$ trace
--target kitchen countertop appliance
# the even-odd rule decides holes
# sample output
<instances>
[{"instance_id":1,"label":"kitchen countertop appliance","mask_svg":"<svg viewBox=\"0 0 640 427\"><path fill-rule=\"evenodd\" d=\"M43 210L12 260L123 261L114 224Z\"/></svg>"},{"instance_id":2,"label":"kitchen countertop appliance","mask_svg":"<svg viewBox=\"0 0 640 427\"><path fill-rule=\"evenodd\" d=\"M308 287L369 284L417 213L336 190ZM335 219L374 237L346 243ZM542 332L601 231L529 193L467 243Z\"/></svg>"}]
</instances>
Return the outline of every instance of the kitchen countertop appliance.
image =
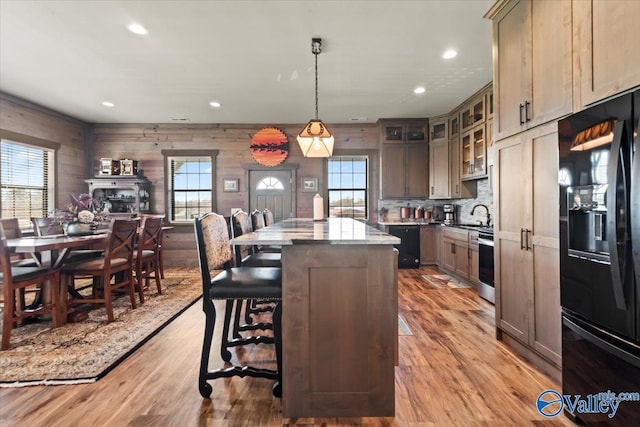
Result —
<instances>
[{"instance_id":1,"label":"kitchen countertop appliance","mask_svg":"<svg viewBox=\"0 0 640 427\"><path fill-rule=\"evenodd\" d=\"M444 204L443 206L444 218L444 224L447 225L452 225L456 223L457 213L457 205L453 204Z\"/></svg>"},{"instance_id":2,"label":"kitchen countertop appliance","mask_svg":"<svg viewBox=\"0 0 640 427\"><path fill-rule=\"evenodd\" d=\"M560 286L562 313L562 379L563 395L587 397L602 392L624 393L638 391L640 386L640 140L638 134L640 118L640 89L581 111L558 122L559 157L560 231ZM611 420L605 413L588 413L577 408L572 414L565 404L566 414L588 425L602 425L614 422L618 425L637 425L640 420L640 401L620 401L615 417Z\"/></svg>"}]
</instances>

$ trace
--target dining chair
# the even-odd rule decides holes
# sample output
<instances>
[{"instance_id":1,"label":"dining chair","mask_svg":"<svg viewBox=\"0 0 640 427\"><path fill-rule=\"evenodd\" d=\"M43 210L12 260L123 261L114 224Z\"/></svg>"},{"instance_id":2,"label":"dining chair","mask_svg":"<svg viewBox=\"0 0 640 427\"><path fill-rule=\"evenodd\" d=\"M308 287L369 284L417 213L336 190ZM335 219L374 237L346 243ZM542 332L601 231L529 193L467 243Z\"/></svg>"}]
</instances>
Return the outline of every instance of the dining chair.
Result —
<instances>
[{"instance_id":1,"label":"dining chair","mask_svg":"<svg viewBox=\"0 0 640 427\"><path fill-rule=\"evenodd\" d=\"M160 278L163 279L165 278L164 269L163 253L164 251L163 243L164 237L164 230L161 230L158 237L158 249L156 253L157 255L157 259L156 261L159 267L160 274Z\"/></svg>"},{"instance_id":2,"label":"dining chair","mask_svg":"<svg viewBox=\"0 0 640 427\"><path fill-rule=\"evenodd\" d=\"M27 318L47 313L51 313L54 328L61 325L60 301L59 292L59 273L54 269L36 266L32 267L16 266L11 263L9 250L3 225L0 222L0 284L3 303L2 311L3 315L3 322L1 350L7 350L10 346L10 340L12 328ZM26 288L43 285L48 282L52 290L52 298L50 302L42 304L26 311L23 302L16 303L16 289L22 293Z\"/></svg>"},{"instance_id":3,"label":"dining chair","mask_svg":"<svg viewBox=\"0 0 640 427\"><path fill-rule=\"evenodd\" d=\"M63 319L66 319L68 309L72 306L89 303L105 304L109 323L114 320L113 305L113 290L123 289L129 294L132 308L137 308L136 302L133 275L134 265L133 261L134 245L134 238L138 229L139 219L114 219L110 224L106 248L102 257L82 262L64 265L61 269L63 290L68 290L69 296L62 297ZM91 297L84 297L77 294L73 288L73 278L78 275L93 277Z\"/></svg>"},{"instance_id":4,"label":"dining chair","mask_svg":"<svg viewBox=\"0 0 640 427\"><path fill-rule=\"evenodd\" d=\"M141 304L144 304L144 290L148 288L151 278L155 280L157 290L158 294L162 294L159 265L158 260L159 242L164 215L141 215L142 223L138 232L136 249L134 255L136 286L137 287Z\"/></svg>"},{"instance_id":5,"label":"dining chair","mask_svg":"<svg viewBox=\"0 0 640 427\"><path fill-rule=\"evenodd\" d=\"M265 378L276 380L272 390L274 396L280 397L282 392L281 382L282 362L281 311L282 287L282 269L275 267L252 268L248 267L233 267L233 260L227 224L223 216L212 212L195 219L195 230L203 288L203 310L205 314L205 327L198 382L199 393L207 399L213 391L207 380L236 376L245 376ZM263 369L245 365L235 365L226 368L209 371L209 361L216 316L215 300L226 300L221 347L221 357L226 362L230 362L227 339L235 302L249 299L260 299L278 302L272 314L273 330L273 338L257 336L245 338L241 345L248 343L275 343L277 370Z\"/></svg>"},{"instance_id":6,"label":"dining chair","mask_svg":"<svg viewBox=\"0 0 640 427\"><path fill-rule=\"evenodd\" d=\"M7 239L17 239L23 237L22 231L20 227L18 218L5 218L0 220L0 222L4 229L5 235ZM35 267L40 266L40 262L35 253L28 255L22 253L18 254L11 252L10 256L13 266L28 267Z\"/></svg>"}]
</instances>

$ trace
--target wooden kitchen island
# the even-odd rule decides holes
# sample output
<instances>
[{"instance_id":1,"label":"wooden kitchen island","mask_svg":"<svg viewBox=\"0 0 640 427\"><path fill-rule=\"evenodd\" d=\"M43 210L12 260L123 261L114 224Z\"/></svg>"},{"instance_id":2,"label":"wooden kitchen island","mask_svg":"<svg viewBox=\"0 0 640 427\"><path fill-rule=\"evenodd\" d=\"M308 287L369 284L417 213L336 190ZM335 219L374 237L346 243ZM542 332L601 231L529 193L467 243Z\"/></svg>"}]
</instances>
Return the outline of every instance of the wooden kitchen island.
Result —
<instances>
[{"instance_id":1,"label":"wooden kitchen island","mask_svg":"<svg viewBox=\"0 0 640 427\"><path fill-rule=\"evenodd\" d=\"M397 347L397 263L393 244L400 244L400 239L382 232L361 222L346 218L330 218L322 223L308 219L289 219L232 240L231 244L282 245L283 293L283 386L282 407L283 417L291 418L308 417L342 417L395 416L394 369Z\"/></svg>"}]
</instances>

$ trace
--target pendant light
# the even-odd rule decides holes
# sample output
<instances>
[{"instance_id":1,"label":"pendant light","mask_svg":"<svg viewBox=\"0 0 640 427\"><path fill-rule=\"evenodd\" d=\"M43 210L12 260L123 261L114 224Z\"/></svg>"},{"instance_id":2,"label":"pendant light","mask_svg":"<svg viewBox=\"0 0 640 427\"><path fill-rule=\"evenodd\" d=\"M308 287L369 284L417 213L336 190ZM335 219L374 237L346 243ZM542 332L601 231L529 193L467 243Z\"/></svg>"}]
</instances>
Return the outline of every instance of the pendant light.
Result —
<instances>
[{"instance_id":1,"label":"pendant light","mask_svg":"<svg viewBox=\"0 0 640 427\"><path fill-rule=\"evenodd\" d=\"M305 157L331 157L333 152L334 138L324 124L318 117L318 56L321 52L321 38L312 38L312 52L315 57L315 119L310 120L297 136L297 140Z\"/></svg>"}]
</instances>

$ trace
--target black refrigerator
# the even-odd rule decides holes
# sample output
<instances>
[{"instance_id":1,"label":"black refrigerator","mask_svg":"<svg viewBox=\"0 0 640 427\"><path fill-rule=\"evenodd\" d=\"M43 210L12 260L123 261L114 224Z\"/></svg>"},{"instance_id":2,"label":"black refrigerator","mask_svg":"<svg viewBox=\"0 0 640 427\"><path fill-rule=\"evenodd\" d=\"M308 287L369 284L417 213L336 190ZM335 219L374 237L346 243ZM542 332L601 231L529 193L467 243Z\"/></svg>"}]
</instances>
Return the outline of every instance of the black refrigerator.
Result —
<instances>
[{"instance_id":1,"label":"black refrigerator","mask_svg":"<svg viewBox=\"0 0 640 427\"><path fill-rule=\"evenodd\" d=\"M560 283L562 314L562 387L565 398L564 412L588 425L640 425L640 403L634 394L640 392L640 144L638 134L640 110L640 89L601 103L559 121L559 165L558 174L560 189ZM626 393L613 415L611 405L570 405L581 399L595 398L589 402L597 402L610 398L612 393Z\"/></svg>"}]
</instances>

